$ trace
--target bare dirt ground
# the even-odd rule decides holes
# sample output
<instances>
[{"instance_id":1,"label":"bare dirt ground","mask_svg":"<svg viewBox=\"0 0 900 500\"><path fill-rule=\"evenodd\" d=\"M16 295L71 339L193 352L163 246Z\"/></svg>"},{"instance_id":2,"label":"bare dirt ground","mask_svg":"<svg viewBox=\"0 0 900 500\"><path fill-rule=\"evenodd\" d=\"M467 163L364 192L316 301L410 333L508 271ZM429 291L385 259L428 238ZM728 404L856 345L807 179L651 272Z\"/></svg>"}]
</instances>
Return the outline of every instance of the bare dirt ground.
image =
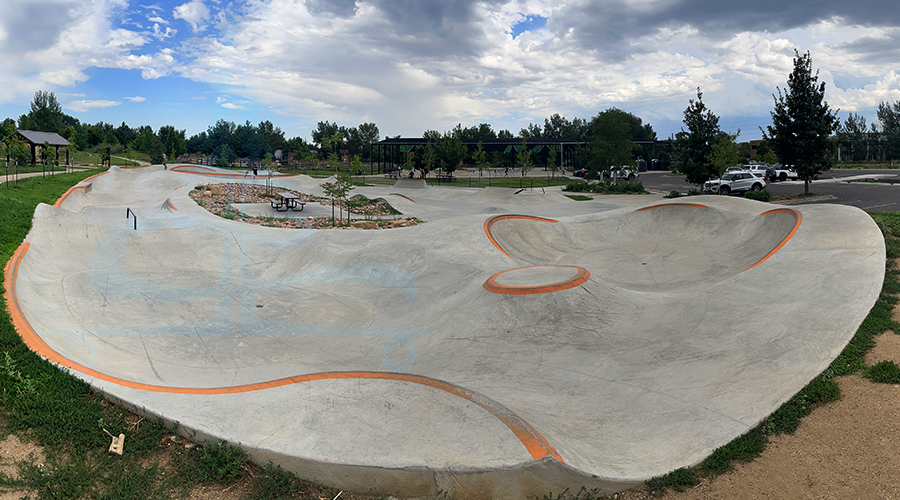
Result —
<instances>
[{"instance_id":1,"label":"bare dirt ground","mask_svg":"<svg viewBox=\"0 0 900 500\"><path fill-rule=\"evenodd\" d=\"M751 463L735 465L735 470L684 492L669 492L661 497L666 500L759 499L900 499L900 385L874 383L857 375L835 378L840 386L842 397L839 401L819 407L803 420L795 434L774 436L761 456ZM876 338L876 347L865 356L868 365L889 359L900 364L900 335L887 331ZM641 487L609 497L624 500L650 499L645 488ZM894 320L900 320L900 306L894 309Z\"/></svg>"}]
</instances>

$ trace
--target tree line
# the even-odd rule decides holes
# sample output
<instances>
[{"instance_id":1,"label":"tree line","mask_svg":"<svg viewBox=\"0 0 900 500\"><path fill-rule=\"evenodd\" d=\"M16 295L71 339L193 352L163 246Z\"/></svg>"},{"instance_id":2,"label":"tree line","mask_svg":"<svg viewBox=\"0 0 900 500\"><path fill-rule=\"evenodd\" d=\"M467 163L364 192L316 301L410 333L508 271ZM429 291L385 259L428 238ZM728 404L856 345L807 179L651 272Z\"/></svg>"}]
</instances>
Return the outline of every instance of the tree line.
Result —
<instances>
[{"instance_id":1,"label":"tree line","mask_svg":"<svg viewBox=\"0 0 900 500\"><path fill-rule=\"evenodd\" d=\"M439 167L452 172L462 161L470 161L482 168L498 164L498 158L480 148L469 152L460 140L499 139L522 139L515 162L525 167L536 163L555 168L553 154L529 155L528 139L571 139L584 144L575 150L575 163L585 166L592 175L612 166L633 165L636 159L674 161L690 183L699 184L721 175L725 168L749 160L749 143L738 143L740 131L726 132L719 127L718 117L705 105L699 87L696 100L691 98L684 112L684 128L673 137L674 148L656 148L657 135L652 126L634 114L612 107L588 119L553 114L539 123L530 123L515 135L508 130L494 130L489 122L463 127L461 123L449 131L425 130L423 136L430 144L406 155L405 165L427 172ZM221 119L204 131L186 138L186 132L171 125L130 127L124 121L118 127L109 123L86 124L65 113L52 92L37 91L27 113L14 120L7 118L3 123L1 141L16 128L58 133L80 150L130 149L148 154L154 164L162 161L163 153L173 159L188 153L207 156L226 166L238 158L258 161L277 153L303 161L322 160L334 165L353 157L352 163L381 160L379 151L371 146L380 140L380 130L374 122L348 127L327 121L318 122L308 141L302 137L288 137L268 119L257 124L247 121L241 125ZM900 158L900 103L880 102L877 111L878 123L867 124L865 118L852 112L842 124L824 100L824 84L812 70L811 55L797 53L787 87L776 91L772 125L762 131L764 140L756 152L763 159L791 164L812 174L800 176L811 180L822 170L830 167L836 158L846 161L886 160Z\"/></svg>"}]
</instances>

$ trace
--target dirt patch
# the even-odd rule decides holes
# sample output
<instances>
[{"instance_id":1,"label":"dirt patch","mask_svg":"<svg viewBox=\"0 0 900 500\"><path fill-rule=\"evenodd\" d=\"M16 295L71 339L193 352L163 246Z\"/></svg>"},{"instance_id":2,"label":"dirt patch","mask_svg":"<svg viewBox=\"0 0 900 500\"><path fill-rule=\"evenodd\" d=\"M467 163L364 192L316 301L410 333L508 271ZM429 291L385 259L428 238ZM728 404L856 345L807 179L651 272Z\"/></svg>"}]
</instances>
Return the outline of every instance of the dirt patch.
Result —
<instances>
[{"instance_id":1,"label":"dirt patch","mask_svg":"<svg viewBox=\"0 0 900 500\"><path fill-rule=\"evenodd\" d=\"M884 499L900 498L900 477L897 473L900 460L900 385L873 383L857 375L835 378L841 389L842 399L818 408L803 420L794 435L773 436L763 454L751 463L735 465L735 470L684 492L669 492L660 498L668 500L787 498L794 499L844 499L851 498ZM876 345L865 358L868 364L889 360L900 363L900 335L887 332L875 337ZM625 500L650 499L644 486L609 497Z\"/></svg>"},{"instance_id":2,"label":"dirt patch","mask_svg":"<svg viewBox=\"0 0 900 500\"><path fill-rule=\"evenodd\" d=\"M46 459L42 447L28 441L21 439L16 434L10 434L0 442L0 474L11 479L18 479L18 469L17 464L20 462L28 462L40 465L44 463ZM25 490L0 490L0 500L8 500L19 499L26 495L30 496L37 494L33 491Z\"/></svg>"}]
</instances>

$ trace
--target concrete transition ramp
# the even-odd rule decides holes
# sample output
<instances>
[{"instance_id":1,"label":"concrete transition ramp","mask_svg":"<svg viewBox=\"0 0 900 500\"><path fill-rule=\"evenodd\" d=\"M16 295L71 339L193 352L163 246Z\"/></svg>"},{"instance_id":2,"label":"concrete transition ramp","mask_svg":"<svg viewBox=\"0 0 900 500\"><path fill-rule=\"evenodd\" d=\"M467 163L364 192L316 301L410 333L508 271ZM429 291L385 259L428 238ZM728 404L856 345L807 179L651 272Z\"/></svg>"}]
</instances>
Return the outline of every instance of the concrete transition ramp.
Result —
<instances>
[{"instance_id":1,"label":"concrete transition ramp","mask_svg":"<svg viewBox=\"0 0 900 500\"><path fill-rule=\"evenodd\" d=\"M359 189L353 193L384 199L430 222L389 231L287 230L241 224L210 215L186 195L193 186L213 182L262 182L204 166L126 170L117 168L73 187L55 206L38 206L32 231L6 267L7 300L18 331L32 349L136 410L163 418L200 437L243 445L259 463L274 462L306 478L353 491L422 497L448 491L457 498L528 498L585 487L611 493L703 459L714 449L747 432L827 367L847 343L881 291L885 254L881 233L866 213L848 206L823 205L786 208L733 197L691 197L691 203L668 203L658 197L604 197L579 203L553 193L515 197L505 190L480 191L390 186ZM273 177L266 181L278 186L316 190L319 182L306 177ZM515 207L515 213L496 213L500 206Z\"/></svg>"}]
</instances>

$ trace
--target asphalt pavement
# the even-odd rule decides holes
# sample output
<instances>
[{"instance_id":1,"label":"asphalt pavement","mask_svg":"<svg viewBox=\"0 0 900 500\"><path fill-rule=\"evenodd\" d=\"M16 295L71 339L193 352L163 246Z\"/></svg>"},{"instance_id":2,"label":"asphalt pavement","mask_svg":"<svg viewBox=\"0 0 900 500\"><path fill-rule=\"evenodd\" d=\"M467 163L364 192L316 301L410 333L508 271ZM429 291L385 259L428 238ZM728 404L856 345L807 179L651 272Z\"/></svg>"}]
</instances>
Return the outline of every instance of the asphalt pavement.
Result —
<instances>
[{"instance_id":1,"label":"asphalt pavement","mask_svg":"<svg viewBox=\"0 0 900 500\"><path fill-rule=\"evenodd\" d=\"M879 212L900 211L900 169L835 169L821 174L820 179L810 184L810 193L831 195L836 198L832 203L848 205L866 210ZM678 190L684 193L693 186L686 183L683 176L672 175L669 171L640 173L645 188L668 193L673 190ZM804 184L800 181L767 183L767 188L772 194L777 196L804 193ZM884 182L871 182L876 179L883 181L897 180L894 185Z\"/></svg>"}]
</instances>

